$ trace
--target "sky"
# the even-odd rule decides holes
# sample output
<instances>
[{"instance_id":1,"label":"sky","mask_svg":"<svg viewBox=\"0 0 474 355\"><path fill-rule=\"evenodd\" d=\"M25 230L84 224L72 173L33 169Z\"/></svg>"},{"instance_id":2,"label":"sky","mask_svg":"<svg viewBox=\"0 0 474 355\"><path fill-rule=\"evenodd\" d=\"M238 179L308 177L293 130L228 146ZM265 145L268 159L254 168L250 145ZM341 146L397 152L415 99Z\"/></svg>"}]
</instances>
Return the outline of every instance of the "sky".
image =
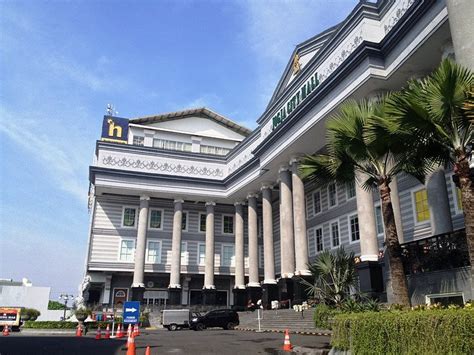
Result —
<instances>
[{"instance_id":1,"label":"sky","mask_svg":"<svg viewBox=\"0 0 474 355\"><path fill-rule=\"evenodd\" d=\"M205 106L249 128L255 128L257 120L263 112L296 45L343 20L356 4L358 0L142 0L62 1L22 0L10 1L0 0L0 201L0 278L19 280L27 277L37 286L51 286L53 300L61 293L77 294L77 288L84 276L90 217L87 206L88 170L93 158L96 140L100 137L102 120L107 104L113 104L120 117L130 118Z\"/></svg>"}]
</instances>

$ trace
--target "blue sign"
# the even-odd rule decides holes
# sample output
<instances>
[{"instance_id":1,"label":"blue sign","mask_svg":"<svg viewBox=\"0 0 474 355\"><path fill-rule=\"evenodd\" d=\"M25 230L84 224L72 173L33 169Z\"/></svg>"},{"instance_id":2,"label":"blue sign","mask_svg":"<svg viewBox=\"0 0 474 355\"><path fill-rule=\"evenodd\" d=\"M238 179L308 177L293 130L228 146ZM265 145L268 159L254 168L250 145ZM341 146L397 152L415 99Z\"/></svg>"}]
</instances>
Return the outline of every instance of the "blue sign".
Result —
<instances>
[{"instance_id":1,"label":"blue sign","mask_svg":"<svg viewBox=\"0 0 474 355\"><path fill-rule=\"evenodd\" d=\"M124 303L123 314L123 323L128 324L135 324L139 323L140 307L140 302L136 301L129 301Z\"/></svg>"},{"instance_id":2,"label":"blue sign","mask_svg":"<svg viewBox=\"0 0 474 355\"><path fill-rule=\"evenodd\" d=\"M104 116L102 129L102 133L101 140L106 141L121 143L128 143L128 135L129 123L128 119L116 117L108 116Z\"/></svg>"}]
</instances>

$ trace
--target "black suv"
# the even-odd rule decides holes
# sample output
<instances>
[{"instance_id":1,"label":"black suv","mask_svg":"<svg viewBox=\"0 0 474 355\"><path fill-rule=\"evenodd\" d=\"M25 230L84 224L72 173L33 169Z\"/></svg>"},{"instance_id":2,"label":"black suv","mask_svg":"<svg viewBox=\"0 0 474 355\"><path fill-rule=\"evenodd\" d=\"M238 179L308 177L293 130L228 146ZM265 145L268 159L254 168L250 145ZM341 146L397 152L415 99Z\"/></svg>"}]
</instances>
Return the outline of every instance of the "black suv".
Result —
<instances>
[{"instance_id":1,"label":"black suv","mask_svg":"<svg viewBox=\"0 0 474 355\"><path fill-rule=\"evenodd\" d=\"M230 309L220 309L218 310L214 310L209 312L204 315L192 318L190 324L190 328L194 330L202 330L208 327L221 327L225 329L234 329L239 323L239 318L238 313Z\"/></svg>"}]
</instances>

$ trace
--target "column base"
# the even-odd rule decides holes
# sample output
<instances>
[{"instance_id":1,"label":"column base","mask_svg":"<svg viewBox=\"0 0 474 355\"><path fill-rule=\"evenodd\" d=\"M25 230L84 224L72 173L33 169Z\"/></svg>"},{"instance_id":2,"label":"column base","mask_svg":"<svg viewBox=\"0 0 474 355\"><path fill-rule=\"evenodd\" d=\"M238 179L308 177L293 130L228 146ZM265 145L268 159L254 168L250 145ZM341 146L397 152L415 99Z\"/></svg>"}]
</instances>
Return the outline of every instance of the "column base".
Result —
<instances>
[{"instance_id":1,"label":"column base","mask_svg":"<svg viewBox=\"0 0 474 355\"><path fill-rule=\"evenodd\" d=\"M216 303L216 290L214 289L203 289L202 292L202 304L205 305L215 305Z\"/></svg>"},{"instance_id":2,"label":"column base","mask_svg":"<svg viewBox=\"0 0 474 355\"><path fill-rule=\"evenodd\" d=\"M137 301L141 303L143 302L143 298L145 290L145 288L143 287L132 287L131 290L132 290L131 295L131 300L133 301Z\"/></svg>"},{"instance_id":3,"label":"column base","mask_svg":"<svg viewBox=\"0 0 474 355\"><path fill-rule=\"evenodd\" d=\"M274 284L263 284L262 289L262 304L265 310L266 309L271 309L271 302L279 299L278 286L276 283Z\"/></svg>"},{"instance_id":4,"label":"column base","mask_svg":"<svg viewBox=\"0 0 474 355\"><path fill-rule=\"evenodd\" d=\"M356 267L359 278L360 292L365 294L370 297L378 300L383 292L383 280L382 269L381 264L377 261L364 261L357 264L356 263Z\"/></svg>"},{"instance_id":5,"label":"column base","mask_svg":"<svg viewBox=\"0 0 474 355\"><path fill-rule=\"evenodd\" d=\"M232 307L233 310L238 311L245 311L246 304L247 300L247 290L245 289L235 288L232 290L234 297L234 304Z\"/></svg>"},{"instance_id":6,"label":"column base","mask_svg":"<svg viewBox=\"0 0 474 355\"><path fill-rule=\"evenodd\" d=\"M278 297L280 301L280 308L289 308L291 303L293 302L294 294L293 287L294 289L294 284L292 279L290 278L281 278L278 282Z\"/></svg>"},{"instance_id":7,"label":"column base","mask_svg":"<svg viewBox=\"0 0 474 355\"><path fill-rule=\"evenodd\" d=\"M303 302L308 300L307 290L306 292L307 287L306 285L302 283L302 279L312 284L313 280L314 279L310 276L304 275L306 276L295 276L292 278L294 283L293 287L294 295L293 304L302 304Z\"/></svg>"},{"instance_id":8,"label":"column base","mask_svg":"<svg viewBox=\"0 0 474 355\"><path fill-rule=\"evenodd\" d=\"M262 296L262 288L259 286L248 286L246 287L247 295L247 304L249 300L256 306L258 301L261 300Z\"/></svg>"},{"instance_id":9,"label":"column base","mask_svg":"<svg viewBox=\"0 0 474 355\"><path fill-rule=\"evenodd\" d=\"M181 305L181 302L182 292L181 288L169 288L168 291L168 302L166 302L170 305Z\"/></svg>"}]
</instances>

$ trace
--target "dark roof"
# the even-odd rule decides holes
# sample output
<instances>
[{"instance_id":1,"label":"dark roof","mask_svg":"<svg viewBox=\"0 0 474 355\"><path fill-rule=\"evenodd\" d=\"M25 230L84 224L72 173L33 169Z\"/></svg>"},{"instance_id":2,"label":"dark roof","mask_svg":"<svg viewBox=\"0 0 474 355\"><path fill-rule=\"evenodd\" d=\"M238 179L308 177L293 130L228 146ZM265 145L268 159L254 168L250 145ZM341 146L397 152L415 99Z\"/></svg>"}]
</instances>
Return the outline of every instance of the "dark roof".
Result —
<instances>
[{"instance_id":1,"label":"dark roof","mask_svg":"<svg viewBox=\"0 0 474 355\"><path fill-rule=\"evenodd\" d=\"M244 136L248 136L252 131L246 127L242 126L223 116L214 112L207 108L203 107L201 108L197 108L155 115L139 117L131 119L130 120L131 123L139 124L143 124L168 121L178 119L189 117L199 117L208 118Z\"/></svg>"}]
</instances>

